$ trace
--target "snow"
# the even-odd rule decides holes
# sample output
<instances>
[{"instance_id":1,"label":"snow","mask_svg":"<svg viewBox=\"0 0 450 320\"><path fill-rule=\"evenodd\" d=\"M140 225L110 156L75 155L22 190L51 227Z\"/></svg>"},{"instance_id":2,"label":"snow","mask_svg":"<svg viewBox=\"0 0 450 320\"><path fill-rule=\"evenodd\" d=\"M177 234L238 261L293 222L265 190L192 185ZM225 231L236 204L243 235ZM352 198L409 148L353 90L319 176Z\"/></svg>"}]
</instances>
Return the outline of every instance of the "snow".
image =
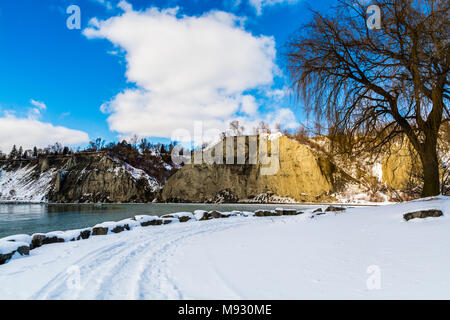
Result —
<instances>
[{"instance_id":1,"label":"snow","mask_svg":"<svg viewBox=\"0 0 450 320\"><path fill-rule=\"evenodd\" d=\"M338 203L345 204L379 205L392 204L388 195L378 191L373 194L372 195L368 193L367 189L365 190L358 184L350 183L346 185L345 189L339 193L333 194L333 195L337 200ZM377 199L377 202L373 201Z\"/></svg>"},{"instance_id":2,"label":"snow","mask_svg":"<svg viewBox=\"0 0 450 320\"><path fill-rule=\"evenodd\" d=\"M448 252L450 245L450 198L444 196L385 206L349 208L343 212L332 212L310 218L312 209L303 215L259 218L239 216L222 219L136 228L126 232L93 237L87 240L47 245L30 251L30 257L18 257L0 267L0 299L392 299L450 299L450 256ZM428 209L443 210L444 217L405 221L402 215L408 212Z\"/></svg>"},{"instance_id":3,"label":"snow","mask_svg":"<svg viewBox=\"0 0 450 320\"><path fill-rule=\"evenodd\" d=\"M67 242L75 240L79 236L81 232L87 230L92 230L89 228L85 229L83 229L64 231L55 231L44 234L45 237L48 238L53 238L55 237L59 239L63 239L65 243L66 242Z\"/></svg>"},{"instance_id":4,"label":"snow","mask_svg":"<svg viewBox=\"0 0 450 320\"><path fill-rule=\"evenodd\" d=\"M152 221L161 219L160 217L156 216L140 215L138 215L133 218L137 221L143 223Z\"/></svg>"},{"instance_id":5,"label":"snow","mask_svg":"<svg viewBox=\"0 0 450 320\"><path fill-rule=\"evenodd\" d=\"M280 132L275 132L277 133L264 133L260 134L260 137L267 139L269 141L273 141L278 139L282 137L284 135Z\"/></svg>"},{"instance_id":6,"label":"snow","mask_svg":"<svg viewBox=\"0 0 450 320\"><path fill-rule=\"evenodd\" d=\"M157 191L161 189L162 188L161 186L155 178L149 175L142 170L134 167L128 164L117 159L113 159L117 163L122 165L114 168L114 171L116 175L117 175L122 172L126 172L131 175L135 182L141 179L144 179L148 181L151 191Z\"/></svg>"},{"instance_id":7,"label":"snow","mask_svg":"<svg viewBox=\"0 0 450 320\"><path fill-rule=\"evenodd\" d=\"M117 222L106 222L99 224L96 225L92 228L107 228L108 230L108 234L111 234L113 229L114 230L117 227L125 227L126 225L131 229L140 226L140 222L137 221L132 219L127 219Z\"/></svg>"},{"instance_id":8,"label":"snow","mask_svg":"<svg viewBox=\"0 0 450 320\"><path fill-rule=\"evenodd\" d=\"M207 212L208 211L202 210L195 210L194 212L194 216L196 220L198 220L202 219Z\"/></svg>"},{"instance_id":9,"label":"snow","mask_svg":"<svg viewBox=\"0 0 450 320\"><path fill-rule=\"evenodd\" d=\"M51 187L51 182L55 174L53 169L48 170L39 174L37 178L33 176L36 172L36 166L29 165L13 171L7 171L0 168L0 202L35 202L37 203L46 201L46 197Z\"/></svg>"},{"instance_id":10,"label":"snow","mask_svg":"<svg viewBox=\"0 0 450 320\"><path fill-rule=\"evenodd\" d=\"M186 218L192 219L189 221L193 221L197 220L196 216L190 212L177 212L179 213L168 214L163 216L163 218L173 218L177 219Z\"/></svg>"},{"instance_id":11,"label":"snow","mask_svg":"<svg viewBox=\"0 0 450 320\"><path fill-rule=\"evenodd\" d=\"M32 237L29 235L23 234L19 234L21 235L14 235L3 238L0 239L0 241L7 241L20 242L24 243L31 244Z\"/></svg>"},{"instance_id":12,"label":"snow","mask_svg":"<svg viewBox=\"0 0 450 320\"><path fill-rule=\"evenodd\" d=\"M381 162L377 162L373 165L372 170L372 175L377 178L378 182L383 182L383 173L382 164Z\"/></svg>"},{"instance_id":13,"label":"snow","mask_svg":"<svg viewBox=\"0 0 450 320\"><path fill-rule=\"evenodd\" d=\"M17 242L0 240L0 254L8 254L18 250L18 248L23 246L27 246L30 244L23 242Z\"/></svg>"}]
</instances>

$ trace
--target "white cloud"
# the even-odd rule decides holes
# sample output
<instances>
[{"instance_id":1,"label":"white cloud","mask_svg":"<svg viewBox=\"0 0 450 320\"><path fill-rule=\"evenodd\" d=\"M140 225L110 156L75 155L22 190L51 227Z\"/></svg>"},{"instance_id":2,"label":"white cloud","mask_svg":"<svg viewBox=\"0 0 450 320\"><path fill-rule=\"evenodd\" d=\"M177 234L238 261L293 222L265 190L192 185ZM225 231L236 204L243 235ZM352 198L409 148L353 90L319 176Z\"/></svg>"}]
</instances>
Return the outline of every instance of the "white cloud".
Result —
<instances>
[{"instance_id":1,"label":"white cloud","mask_svg":"<svg viewBox=\"0 0 450 320\"><path fill-rule=\"evenodd\" d=\"M47 109L47 107L45 103L31 99L30 102L34 107L34 108L29 109L28 114L28 118L31 119L37 120L38 119L41 117L41 111Z\"/></svg>"},{"instance_id":2,"label":"white cloud","mask_svg":"<svg viewBox=\"0 0 450 320\"><path fill-rule=\"evenodd\" d=\"M127 2L122 1L120 6L125 11L119 16L112 17L104 21L92 20L91 26L83 31L88 38L105 38L125 52L127 67L126 76L128 81L136 84L136 89L127 89L119 93L101 107L102 112L109 113L108 121L110 129L124 136L136 134L142 136L170 137L175 130L181 128L192 129L194 121L202 121L206 129L211 128L224 129L239 111L256 118L258 106L254 97L245 93L250 90L268 88L272 85L274 76L278 71L275 61L276 52L274 38L265 36L254 36L243 28L243 19L229 13L214 11L198 16L181 16L176 9L160 10L156 8L151 8L144 11L134 11Z\"/></svg>"},{"instance_id":3,"label":"white cloud","mask_svg":"<svg viewBox=\"0 0 450 320\"><path fill-rule=\"evenodd\" d=\"M257 14L261 16L263 8L266 7L273 6L279 4L294 4L299 2L301 0L249 0L250 5L252 5L255 9Z\"/></svg>"},{"instance_id":4,"label":"white cloud","mask_svg":"<svg viewBox=\"0 0 450 320\"><path fill-rule=\"evenodd\" d=\"M236 118L244 128L244 133L249 134L254 134L253 129L258 127L260 122L263 121L267 124L272 131L275 131L277 125L280 124L283 129L293 129L298 128L299 124L296 120L295 116L291 109L285 108L277 108L261 117L242 117Z\"/></svg>"},{"instance_id":5,"label":"white cloud","mask_svg":"<svg viewBox=\"0 0 450 320\"><path fill-rule=\"evenodd\" d=\"M249 115L254 115L257 111L258 107L255 97L250 95L246 95L242 97L241 108L241 110L245 113Z\"/></svg>"},{"instance_id":6,"label":"white cloud","mask_svg":"<svg viewBox=\"0 0 450 320\"><path fill-rule=\"evenodd\" d=\"M266 90L266 96L276 101L282 100L283 99L287 97L292 92L290 88L286 86L285 86L281 89Z\"/></svg>"},{"instance_id":7,"label":"white cloud","mask_svg":"<svg viewBox=\"0 0 450 320\"><path fill-rule=\"evenodd\" d=\"M13 145L22 146L26 149L32 148L34 146L41 147L45 147L56 142L59 142L66 145L74 145L89 142L89 137L85 132L74 130L59 126L55 126L51 124L42 122L32 118L17 118L16 116L6 112L3 117L0 117L0 150L5 153L9 152Z\"/></svg>"},{"instance_id":8,"label":"white cloud","mask_svg":"<svg viewBox=\"0 0 450 320\"><path fill-rule=\"evenodd\" d=\"M47 107L45 103L43 102L37 101L33 99L32 100L31 98L30 103L36 107L41 110L43 110L47 109Z\"/></svg>"},{"instance_id":9,"label":"white cloud","mask_svg":"<svg viewBox=\"0 0 450 320\"><path fill-rule=\"evenodd\" d=\"M114 9L113 8L113 6L110 1L104 0L93 0L96 2L102 5L108 10Z\"/></svg>"}]
</instances>

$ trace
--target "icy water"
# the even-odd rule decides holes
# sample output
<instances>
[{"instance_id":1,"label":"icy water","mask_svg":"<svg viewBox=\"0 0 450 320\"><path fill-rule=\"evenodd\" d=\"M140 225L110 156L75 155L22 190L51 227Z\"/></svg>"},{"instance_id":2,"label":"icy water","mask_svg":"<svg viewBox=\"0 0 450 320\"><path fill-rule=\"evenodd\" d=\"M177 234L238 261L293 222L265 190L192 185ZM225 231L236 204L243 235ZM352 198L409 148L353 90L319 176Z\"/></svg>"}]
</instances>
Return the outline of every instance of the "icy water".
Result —
<instances>
[{"instance_id":1,"label":"icy water","mask_svg":"<svg viewBox=\"0 0 450 320\"><path fill-rule=\"evenodd\" d=\"M300 209L310 208L313 206L296 205L230 204L217 205L195 204L108 204L102 205L86 204L0 204L0 238L11 235L18 234L30 234L40 232L44 233L52 231L63 231L88 227L91 227L99 223L109 221L118 221L138 215L154 215L159 216L170 213L183 212L192 212L196 210L206 210L231 211L235 210L250 211L254 211L258 209L273 209L280 207Z\"/></svg>"}]
</instances>

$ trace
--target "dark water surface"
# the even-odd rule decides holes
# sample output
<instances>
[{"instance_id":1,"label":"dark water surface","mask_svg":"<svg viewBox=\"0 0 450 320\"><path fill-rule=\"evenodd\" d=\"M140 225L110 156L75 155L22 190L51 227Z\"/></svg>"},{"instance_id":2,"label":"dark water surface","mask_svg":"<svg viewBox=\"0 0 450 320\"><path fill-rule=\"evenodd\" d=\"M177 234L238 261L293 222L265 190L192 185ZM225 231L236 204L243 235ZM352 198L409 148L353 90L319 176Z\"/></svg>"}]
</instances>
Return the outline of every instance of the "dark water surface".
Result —
<instances>
[{"instance_id":1,"label":"dark water surface","mask_svg":"<svg viewBox=\"0 0 450 320\"><path fill-rule=\"evenodd\" d=\"M315 206L294 205L232 204L226 204L220 205L214 204L210 205L204 204L155 204L107 204L103 205L93 204L0 204L0 238L11 235L18 234L30 234L40 232L44 233L52 231L63 231L91 227L99 223L109 221L118 221L138 215L154 215L159 216L170 213L183 212L192 212L196 210L206 210L231 211L235 210L248 211L254 211L258 209L273 209L280 207L300 209L311 208Z\"/></svg>"}]
</instances>

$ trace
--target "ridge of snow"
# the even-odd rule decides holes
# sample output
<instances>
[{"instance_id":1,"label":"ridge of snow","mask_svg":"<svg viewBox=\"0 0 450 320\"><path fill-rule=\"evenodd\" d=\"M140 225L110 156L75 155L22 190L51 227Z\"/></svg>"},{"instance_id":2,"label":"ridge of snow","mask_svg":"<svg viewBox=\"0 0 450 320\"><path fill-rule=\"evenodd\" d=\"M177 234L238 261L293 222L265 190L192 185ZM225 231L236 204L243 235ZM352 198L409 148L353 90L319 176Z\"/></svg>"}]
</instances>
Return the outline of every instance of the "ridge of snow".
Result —
<instances>
[{"instance_id":1,"label":"ridge of snow","mask_svg":"<svg viewBox=\"0 0 450 320\"><path fill-rule=\"evenodd\" d=\"M17 242L0 240L0 254L8 254L14 251L17 251L18 248L23 246L27 246L30 244L23 242Z\"/></svg>"}]
</instances>

